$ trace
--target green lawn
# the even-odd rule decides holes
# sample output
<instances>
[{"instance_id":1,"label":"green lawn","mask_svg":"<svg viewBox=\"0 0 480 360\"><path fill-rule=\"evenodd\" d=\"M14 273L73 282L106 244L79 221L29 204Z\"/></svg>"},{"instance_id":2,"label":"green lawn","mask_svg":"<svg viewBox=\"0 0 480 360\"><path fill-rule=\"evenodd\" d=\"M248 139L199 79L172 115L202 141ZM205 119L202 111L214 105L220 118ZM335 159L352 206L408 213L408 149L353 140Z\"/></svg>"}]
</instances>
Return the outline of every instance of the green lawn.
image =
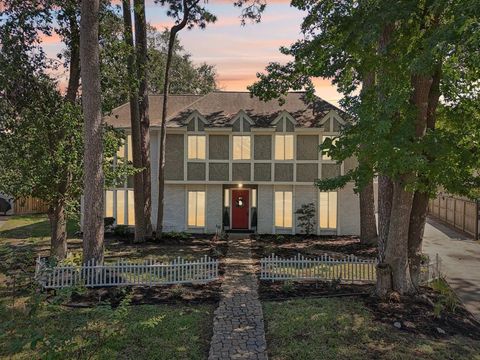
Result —
<instances>
[{"instance_id":1,"label":"green lawn","mask_svg":"<svg viewBox=\"0 0 480 360\"><path fill-rule=\"evenodd\" d=\"M467 338L457 336L444 339L432 339L399 331L392 326L376 322L367 308L358 300L351 298L341 298L337 299L322 299L294 300L283 302L264 302L264 313L267 331L266 335L270 359L274 360L355 359L451 359L480 360L480 342Z\"/></svg>"},{"instance_id":2,"label":"green lawn","mask_svg":"<svg viewBox=\"0 0 480 360\"><path fill-rule=\"evenodd\" d=\"M114 309L105 305L89 308L70 308L60 305L50 304L53 300L59 303L65 299L66 293L54 297L50 294L49 304L44 300L45 294L36 293L32 278L36 255L48 255L49 247L49 225L46 216L42 215L29 216L13 217L0 229L0 359L166 359L206 359L208 354L214 305L189 305L184 303L176 305L158 305L124 306ZM155 243L144 247L126 246L121 243L107 244L107 257L123 257L140 260L156 250L165 259L182 254L179 249L193 258L206 251L204 246L195 247L189 252L186 246L182 249L172 246L172 251ZM73 221L68 225L69 233L69 249L77 254L81 252L81 240L73 236L78 229Z\"/></svg>"},{"instance_id":3,"label":"green lawn","mask_svg":"<svg viewBox=\"0 0 480 360\"><path fill-rule=\"evenodd\" d=\"M34 316L30 316L23 310L3 306L0 310L0 358L19 359L53 358L64 359L166 359L205 359L208 352L213 308L209 305L197 306L144 305L142 306L129 306L116 311L104 306L88 309L70 309L59 306L49 306Z\"/></svg>"}]
</instances>

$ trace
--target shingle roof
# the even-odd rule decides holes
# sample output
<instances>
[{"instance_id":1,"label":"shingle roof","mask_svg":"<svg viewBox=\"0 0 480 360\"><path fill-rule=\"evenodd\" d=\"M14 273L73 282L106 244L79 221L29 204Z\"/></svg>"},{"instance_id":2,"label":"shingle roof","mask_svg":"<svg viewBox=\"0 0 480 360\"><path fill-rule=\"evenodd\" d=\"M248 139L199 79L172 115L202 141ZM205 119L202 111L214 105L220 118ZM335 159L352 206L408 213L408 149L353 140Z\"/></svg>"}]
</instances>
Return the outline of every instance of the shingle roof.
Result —
<instances>
[{"instance_id":1,"label":"shingle roof","mask_svg":"<svg viewBox=\"0 0 480 360\"><path fill-rule=\"evenodd\" d=\"M269 127L274 120L284 111L288 112L295 120L297 127L315 127L320 126L320 122L329 111L335 110L343 117L343 111L318 97L312 102L307 102L304 92L289 92L285 98L285 103L280 106L277 100L265 102L255 97L251 97L249 92L224 92L220 91L202 95L170 95L167 122L167 127L178 127L185 126L188 116L197 110L207 121L207 126L214 127L222 127L231 126L231 121L239 112L243 111L252 119L255 127ZM127 103L114 110L110 116L106 117L106 122L117 127L130 127L130 115L129 104ZM161 95L149 96L150 106L150 126L160 126L163 100Z\"/></svg>"}]
</instances>

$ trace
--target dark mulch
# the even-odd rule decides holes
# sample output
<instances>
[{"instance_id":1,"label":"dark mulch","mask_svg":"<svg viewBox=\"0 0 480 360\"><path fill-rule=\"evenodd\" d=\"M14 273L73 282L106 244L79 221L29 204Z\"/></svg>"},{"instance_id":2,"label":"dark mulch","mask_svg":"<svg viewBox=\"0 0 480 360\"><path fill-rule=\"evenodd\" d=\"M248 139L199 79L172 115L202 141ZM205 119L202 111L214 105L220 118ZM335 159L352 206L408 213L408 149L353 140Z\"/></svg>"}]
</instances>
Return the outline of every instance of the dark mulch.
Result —
<instances>
[{"instance_id":1,"label":"dark mulch","mask_svg":"<svg viewBox=\"0 0 480 360\"><path fill-rule=\"evenodd\" d=\"M127 287L119 288L111 287L88 289L80 293L74 292L66 306L77 307L89 307L101 304L109 304L115 308L127 295L131 297L131 305L160 304L215 304L219 302L221 281L214 281L207 284L192 284L146 287Z\"/></svg>"},{"instance_id":2,"label":"dark mulch","mask_svg":"<svg viewBox=\"0 0 480 360\"><path fill-rule=\"evenodd\" d=\"M440 316L436 316L434 312L434 307L439 301L439 294L435 291L429 288L422 288L422 294L416 296L406 297L402 297L399 302L383 302L374 296L365 297L364 301L366 305L372 312L376 320L385 323L392 325L398 321L401 325L400 331L409 332L415 334L438 338L442 338L449 335L461 335L480 340L480 323L460 303L453 312L445 309L441 312Z\"/></svg>"},{"instance_id":3,"label":"dark mulch","mask_svg":"<svg viewBox=\"0 0 480 360\"><path fill-rule=\"evenodd\" d=\"M263 280L259 284L259 296L261 300L270 301L280 300L280 301L297 298L331 297L338 296L357 296L363 294L368 295L372 290L372 285L350 284L339 284L335 282L306 281L300 282L285 282L281 281L275 282Z\"/></svg>"},{"instance_id":4,"label":"dark mulch","mask_svg":"<svg viewBox=\"0 0 480 360\"><path fill-rule=\"evenodd\" d=\"M354 255L361 258L376 258L378 249L376 245L367 245L361 244L359 238L354 236L320 236L312 235L308 236L302 235L254 235L253 253L256 258L260 258L274 253L278 256L285 257L292 257L299 253L305 256L318 256L326 253L332 256Z\"/></svg>"}]
</instances>

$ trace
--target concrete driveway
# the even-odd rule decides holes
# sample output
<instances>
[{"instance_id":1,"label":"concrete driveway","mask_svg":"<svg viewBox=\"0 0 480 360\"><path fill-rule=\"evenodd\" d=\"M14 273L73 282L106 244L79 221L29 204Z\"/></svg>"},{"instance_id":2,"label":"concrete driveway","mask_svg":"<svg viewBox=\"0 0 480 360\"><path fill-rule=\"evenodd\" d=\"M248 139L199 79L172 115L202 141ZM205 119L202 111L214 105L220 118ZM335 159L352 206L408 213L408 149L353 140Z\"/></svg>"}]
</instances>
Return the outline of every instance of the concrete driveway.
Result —
<instances>
[{"instance_id":1,"label":"concrete driveway","mask_svg":"<svg viewBox=\"0 0 480 360\"><path fill-rule=\"evenodd\" d=\"M434 219L428 219L425 229L423 249L425 253L429 254L432 258L438 253L442 261L441 268L448 282L463 302L468 310L480 320L480 243L475 241L448 227Z\"/></svg>"},{"instance_id":2,"label":"concrete driveway","mask_svg":"<svg viewBox=\"0 0 480 360\"><path fill-rule=\"evenodd\" d=\"M7 216L0 215L0 230L4 224L9 220L9 217Z\"/></svg>"}]
</instances>

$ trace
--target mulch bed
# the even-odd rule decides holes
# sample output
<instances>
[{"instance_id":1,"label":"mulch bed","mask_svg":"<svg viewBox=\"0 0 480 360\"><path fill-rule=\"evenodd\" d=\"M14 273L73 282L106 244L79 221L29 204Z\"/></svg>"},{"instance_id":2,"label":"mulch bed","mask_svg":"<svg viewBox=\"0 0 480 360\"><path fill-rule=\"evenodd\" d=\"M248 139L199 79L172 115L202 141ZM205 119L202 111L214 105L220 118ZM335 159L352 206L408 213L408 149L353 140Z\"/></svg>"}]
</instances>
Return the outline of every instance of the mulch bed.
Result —
<instances>
[{"instance_id":1,"label":"mulch bed","mask_svg":"<svg viewBox=\"0 0 480 360\"><path fill-rule=\"evenodd\" d=\"M458 304L454 312L443 310L438 318L434 313L434 306L439 300L439 294L433 290L425 287L420 295L408 297L402 297L399 302L380 302L378 298L374 296L369 296L364 299L365 304L372 312L376 320L393 326L395 322L400 323L401 327L399 330L421 335L438 338L442 338L449 335L460 335L480 340L480 323L464 308L462 304Z\"/></svg>"},{"instance_id":2,"label":"mulch bed","mask_svg":"<svg viewBox=\"0 0 480 360\"><path fill-rule=\"evenodd\" d=\"M88 289L80 293L74 292L71 297L69 302L63 305L71 307L91 307L103 304L109 304L113 307L117 307L127 295L131 296L131 305L162 304L217 304L220 299L221 290L220 292L221 281L217 280L206 284L195 284L173 285L146 287L127 287L119 288L111 287ZM54 291L50 292L54 295Z\"/></svg>"},{"instance_id":3,"label":"mulch bed","mask_svg":"<svg viewBox=\"0 0 480 360\"><path fill-rule=\"evenodd\" d=\"M367 245L361 244L359 238L354 236L320 236L312 235L308 236L302 235L255 235L253 245L253 253L256 258L261 258L274 253L278 256L283 257L292 257L300 253L305 256L318 256L326 253L333 257L337 256L354 255L360 258L376 258L378 249L376 245Z\"/></svg>"},{"instance_id":4,"label":"mulch bed","mask_svg":"<svg viewBox=\"0 0 480 360\"><path fill-rule=\"evenodd\" d=\"M366 297L372 290L372 285L350 284L337 284L334 282L307 281L297 282L289 281L291 282L278 281L274 282L267 280L263 280L259 282L259 296L261 300L268 301L281 301L290 299L324 297L347 296L360 296L365 293Z\"/></svg>"}]
</instances>

